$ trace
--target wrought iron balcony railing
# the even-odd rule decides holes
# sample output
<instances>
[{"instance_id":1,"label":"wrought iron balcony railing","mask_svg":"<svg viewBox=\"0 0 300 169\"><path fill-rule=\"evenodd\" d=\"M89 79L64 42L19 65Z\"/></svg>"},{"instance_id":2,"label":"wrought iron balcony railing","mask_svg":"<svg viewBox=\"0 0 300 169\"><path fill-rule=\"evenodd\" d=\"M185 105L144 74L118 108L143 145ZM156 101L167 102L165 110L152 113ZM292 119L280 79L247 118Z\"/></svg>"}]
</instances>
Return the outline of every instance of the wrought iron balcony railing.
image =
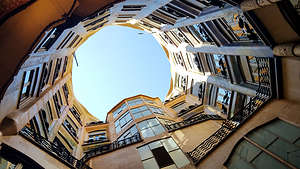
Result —
<instances>
[{"instance_id":1,"label":"wrought iron balcony railing","mask_svg":"<svg viewBox=\"0 0 300 169\"><path fill-rule=\"evenodd\" d=\"M170 132L187 127L195 124L209 120L223 120L223 118L217 115L210 115L206 114L202 114L200 115L195 117L179 122L170 124L166 124L165 127L167 128L168 132Z\"/></svg>"},{"instance_id":2,"label":"wrought iron balcony railing","mask_svg":"<svg viewBox=\"0 0 300 169\"><path fill-rule=\"evenodd\" d=\"M211 152L221 143L227 138L242 125L245 121L262 107L267 101L271 99L272 95L271 84L270 63L268 58L256 58L258 65L259 85L256 96L252 98L246 106L238 112L230 119L223 121L222 127L204 141L198 145L195 149L190 152L187 152L188 155L196 165L203 159Z\"/></svg>"},{"instance_id":3,"label":"wrought iron balcony railing","mask_svg":"<svg viewBox=\"0 0 300 169\"><path fill-rule=\"evenodd\" d=\"M84 163L89 159L93 157L97 156L113 151L124 147L127 146L137 143L142 141L142 139L139 133L138 133L134 135L133 136L122 140L116 141L113 142L108 144L102 145L98 147L87 152L86 153L81 160Z\"/></svg>"},{"instance_id":4,"label":"wrought iron balcony railing","mask_svg":"<svg viewBox=\"0 0 300 169\"><path fill-rule=\"evenodd\" d=\"M186 109L182 109L178 114L178 116L180 116L184 115L189 112L191 112L191 111L196 109L201 106L202 106L202 104L200 105L194 104L196 105L191 105L187 108Z\"/></svg>"},{"instance_id":5,"label":"wrought iron balcony railing","mask_svg":"<svg viewBox=\"0 0 300 169\"><path fill-rule=\"evenodd\" d=\"M65 164L69 167L73 169L91 169L91 168L83 163L82 162L82 161L77 159L71 155L72 154L65 149L67 148L61 147L49 141L45 138L26 126L18 133L26 139L42 149L59 160Z\"/></svg>"}]
</instances>

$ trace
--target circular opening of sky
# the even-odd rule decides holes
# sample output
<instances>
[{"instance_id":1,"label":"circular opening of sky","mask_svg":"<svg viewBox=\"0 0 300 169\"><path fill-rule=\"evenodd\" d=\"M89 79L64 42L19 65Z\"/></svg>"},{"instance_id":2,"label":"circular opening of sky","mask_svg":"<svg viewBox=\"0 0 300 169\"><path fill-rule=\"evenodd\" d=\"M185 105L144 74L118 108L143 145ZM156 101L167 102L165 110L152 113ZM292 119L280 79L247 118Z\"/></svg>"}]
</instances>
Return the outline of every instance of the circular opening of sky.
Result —
<instances>
[{"instance_id":1,"label":"circular opening of sky","mask_svg":"<svg viewBox=\"0 0 300 169\"><path fill-rule=\"evenodd\" d=\"M160 45L152 35L146 32L127 27L119 26L106 26L92 36L76 50L76 56L79 65L73 64L72 78L74 93L75 97L86 107L89 112L101 120L105 120L107 112L123 99L129 97L141 94L147 95L153 97L158 97L163 101L170 87L170 66L165 53Z\"/></svg>"}]
</instances>

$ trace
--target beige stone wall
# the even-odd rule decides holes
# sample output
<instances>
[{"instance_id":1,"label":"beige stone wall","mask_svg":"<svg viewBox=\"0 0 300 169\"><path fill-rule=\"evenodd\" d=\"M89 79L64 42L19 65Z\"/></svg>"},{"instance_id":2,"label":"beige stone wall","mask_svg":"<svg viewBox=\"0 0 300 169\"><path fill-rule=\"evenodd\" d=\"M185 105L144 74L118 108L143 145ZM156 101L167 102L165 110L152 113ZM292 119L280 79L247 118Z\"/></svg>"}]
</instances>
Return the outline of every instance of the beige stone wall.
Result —
<instances>
[{"instance_id":1,"label":"beige stone wall","mask_svg":"<svg viewBox=\"0 0 300 169\"><path fill-rule=\"evenodd\" d=\"M183 129L177 130L171 133L170 134L174 140L182 150L183 152L187 152L191 151L198 145L207 138L220 128L221 126L222 121L220 120L210 120L208 121L202 122L198 124L193 125Z\"/></svg>"},{"instance_id":2,"label":"beige stone wall","mask_svg":"<svg viewBox=\"0 0 300 169\"><path fill-rule=\"evenodd\" d=\"M93 158L90 161L91 167L95 169L143 169L143 167L140 156L136 148L136 144L128 147L117 150L106 154Z\"/></svg>"}]
</instances>

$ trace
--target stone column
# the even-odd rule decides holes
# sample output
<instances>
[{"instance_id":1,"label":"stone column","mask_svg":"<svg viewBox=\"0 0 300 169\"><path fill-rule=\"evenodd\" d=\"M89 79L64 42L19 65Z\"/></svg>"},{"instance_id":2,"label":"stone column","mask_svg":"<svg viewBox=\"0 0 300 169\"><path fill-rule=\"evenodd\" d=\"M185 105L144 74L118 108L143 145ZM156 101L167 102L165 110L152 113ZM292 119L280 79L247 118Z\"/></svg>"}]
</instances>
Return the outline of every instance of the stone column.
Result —
<instances>
[{"instance_id":1,"label":"stone column","mask_svg":"<svg viewBox=\"0 0 300 169\"><path fill-rule=\"evenodd\" d=\"M221 77L213 76L209 76L207 79L207 83L213 84L214 85L218 87L219 87L232 91L236 91L236 92L244 94L250 96L255 96L256 94L256 90L255 88L251 88L244 86L243 86L239 84L233 84L231 83L227 80Z\"/></svg>"},{"instance_id":2,"label":"stone column","mask_svg":"<svg viewBox=\"0 0 300 169\"><path fill-rule=\"evenodd\" d=\"M264 6L268 6L277 2L281 0L245 0L240 4L240 8L244 11L248 11L256 9L266 7Z\"/></svg>"},{"instance_id":3,"label":"stone column","mask_svg":"<svg viewBox=\"0 0 300 169\"><path fill-rule=\"evenodd\" d=\"M168 31L172 29L179 28L185 26L187 26L202 23L208 21L209 21L223 17L231 14L236 13L241 10L240 9L236 7L228 6L229 7L221 8L221 9L217 7L208 9L209 10L204 10L201 14L194 19L190 18L185 19L179 22L177 22L173 25L167 25L161 28L162 31Z\"/></svg>"},{"instance_id":4,"label":"stone column","mask_svg":"<svg viewBox=\"0 0 300 169\"><path fill-rule=\"evenodd\" d=\"M279 56L289 56L300 57L300 44L298 43L288 43L284 44L280 44L274 47L273 50L274 55Z\"/></svg>"},{"instance_id":5,"label":"stone column","mask_svg":"<svg viewBox=\"0 0 300 169\"><path fill-rule=\"evenodd\" d=\"M268 46L224 46L219 47L214 45L202 45L195 47L189 45L185 47L187 52L196 53L208 53L213 54L230 55L247 56L266 57L273 57L273 53L272 49Z\"/></svg>"}]
</instances>

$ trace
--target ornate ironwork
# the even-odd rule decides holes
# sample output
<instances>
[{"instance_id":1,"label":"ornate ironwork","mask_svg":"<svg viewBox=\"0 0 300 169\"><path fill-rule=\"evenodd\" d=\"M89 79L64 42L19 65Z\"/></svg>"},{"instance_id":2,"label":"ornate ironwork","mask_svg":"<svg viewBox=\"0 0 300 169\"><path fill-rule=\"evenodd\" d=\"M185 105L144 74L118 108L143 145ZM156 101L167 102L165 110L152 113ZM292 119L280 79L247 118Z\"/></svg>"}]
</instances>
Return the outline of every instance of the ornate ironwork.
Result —
<instances>
[{"instance_id":1,"label":"ornate ironwork","mask_svg":"<svg viewBox=\"0 0 300 169\"><path fill-rule=\"evenodd\" d=\"M260 108L272 97L271 88L271 82L270 67L269 58L255 58L257 59L259 79L259 88L257 89L257 93L255 97L251 98L248 104L234 115L233 117L227 120L223 121L222 127L213 134L199 145L192 151L187 153L192 160L196 165L203 159L221 143L228 137L229 137L231 133L238 129L242 124Z\"/></svg>"},{"instance_id":2,"label":"ornate ironwork","mask_svg":"<svg viewBox=\"0 0 300 169\"><path fill-rule=\"evenodd\" d=\"M200 114L202 115L197 116L193 118L188 119L180 122L170 124L166 124L165 127L167 128L168 132L170 132L187 127L195 124L209 120L222 120L224 119L217 115Z\"/></svg>"},{"instance_id":3,"label":"ornate ironwork","mask_svg":"<svg viewBox=\"0 0 300 169\"><path fill-rule=\"evenodd\" d=\"M36 133L31 129L26 126L19 132L21 136L25 137L25 138L53 156L57 159L61 161L65 164L72 168L83 169L91 169L91 168L83 163L81 162L83 161L79 160L72 156L70 152L65 149L67 148L61 147L49 141L45 138L37 133Z\"/></svg>"},{"instance_id":4,"label":"ornate ironwork","mask_svg":"<svg viewBox=\"0 0 300 169\"><path fill-rule=\"evenodd\" d=\"M83 163L84 163L89 159L93 157L101 155L105 153L107 153L113 151L117 149L123 148L123 147L131 145L142 141L142 139L139 133L137 133L131 137L121 140L115 141L111 143L103 145L100 146L85 153L85 154L81 160L79 160Z\"/></svg>"}]
</instances>

